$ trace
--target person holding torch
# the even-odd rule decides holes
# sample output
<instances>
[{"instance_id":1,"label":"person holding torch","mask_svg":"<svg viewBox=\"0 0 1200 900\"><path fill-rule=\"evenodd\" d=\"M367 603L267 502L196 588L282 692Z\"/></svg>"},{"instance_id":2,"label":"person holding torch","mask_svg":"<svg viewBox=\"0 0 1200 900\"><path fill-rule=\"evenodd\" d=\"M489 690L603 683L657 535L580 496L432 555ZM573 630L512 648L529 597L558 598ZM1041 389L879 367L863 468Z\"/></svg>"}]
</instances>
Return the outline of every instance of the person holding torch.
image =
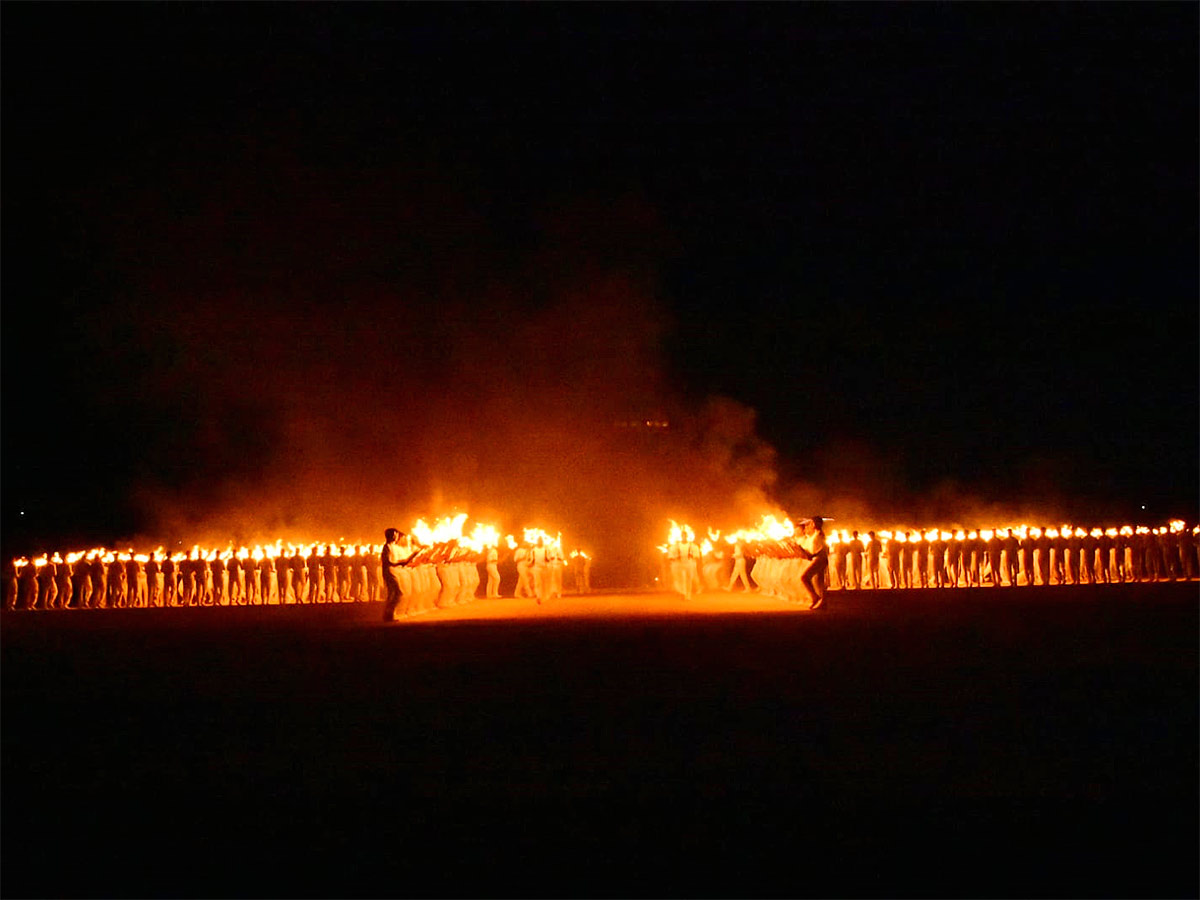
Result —
<instances>
[{"instance_id":1,"label":"person holding torch","mask_svg":"<svg viewBox=\"0 0 1200 900\"><path fill-rule=\"evenodd\" d=\"M828 549L823 529L823 521L821 517L815 517L806 521L805 534L797 546L797 552L803 558L811 561L800 577L801 582L811 599L811 610L821 609L825 599L824 576L828 566Z\"/></svg>"},{"instance_id":2,"label":"person holding torch","mask_svg":"<svg viewBox=\"0 0 1200 900\"><path fill-rule=\"evenodd\" d=\"M385 544L381 553L381 567L386 593L383 611L383 622L395 622L395 610L401 599L401 584L398 571L409 560L399 542L404 533L394 528L387 528L385 532Z\"/></svg>"}]
</instances>

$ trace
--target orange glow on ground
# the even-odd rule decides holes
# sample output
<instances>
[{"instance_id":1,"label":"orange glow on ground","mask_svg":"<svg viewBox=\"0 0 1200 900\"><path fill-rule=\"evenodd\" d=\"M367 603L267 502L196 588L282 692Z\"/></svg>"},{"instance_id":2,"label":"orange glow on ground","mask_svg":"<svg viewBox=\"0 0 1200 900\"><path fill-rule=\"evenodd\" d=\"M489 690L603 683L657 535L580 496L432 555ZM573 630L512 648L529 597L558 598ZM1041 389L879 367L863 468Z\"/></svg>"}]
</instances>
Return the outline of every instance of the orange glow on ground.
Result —
<instances>
[{"instance_id":1,"label":"orange glow on ground","mask_svg":"<svg viewBox=\"0 0 1200 900\"><path fill-rule=\"evenodd\" d=\"M520 598L477 599L469 604L445 609L434 609L422 614L399 619L397 625L459 621L491 621L505 619L624 618L643 616L699 616L759 612L807 612L802 606L756 592L744 593L711 592L686 600L679 593L665 592L609 592L578 595L567 594L563 598L545 601L539 606L535 600Z\"/></svg>"}]
</instances>

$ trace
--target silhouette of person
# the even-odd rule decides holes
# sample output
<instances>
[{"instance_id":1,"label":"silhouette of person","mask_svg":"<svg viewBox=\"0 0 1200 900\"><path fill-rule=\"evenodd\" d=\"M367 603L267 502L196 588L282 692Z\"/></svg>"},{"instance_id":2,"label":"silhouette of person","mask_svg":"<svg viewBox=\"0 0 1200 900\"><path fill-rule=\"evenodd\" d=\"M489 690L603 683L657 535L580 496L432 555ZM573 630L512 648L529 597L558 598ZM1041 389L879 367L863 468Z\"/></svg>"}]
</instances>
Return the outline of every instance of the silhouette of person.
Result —
<instances>
[{"instance_id":1,"label":"silhouette of person","mask_svg":"<svg viewBox=\"0 0 1200 900\"><path fill-rule=\"evenodd\" d=\"M862 585L862 559L864 547L857 531L853 531L847 547L848 561L848 588L856 590L860 589Z\"/></svg>"},{"instance_id":2,"label":"silhouette of person","mask_svg":"<svg viewBox=\"0 0 1200 900\"><path fill-rule=\"evenodd\" d=\"M92 576L93 586L91 608L106 608L108 604L108 589L109 553L105 551L97 554L93 559Z\"/></svg>"},{"instance_id":3,"label":"silhouette of person","mask_svg":"<svg viewBox=\"0 0 1200 900\"><path fill-rule=\"evenodd\" d=\"M881 587L880 576L880 562L882 551L882 545L874 531L868 531L868 542L866 546L867 565L866 576L870 583L871 588L877 590Z\"/></svg>"},{"instance_id":4,"label":"silhouette of person","mask_svg":"<svg viewBox=\"0 0 1200 900\"><path fill-rule=\"evenodd\" d=\"M323 602L336 602L338 589L337 585L338 545L331 544L323 548L322 555L323 583L324 587Z\"/></svg>"},{"instance_id":5,"label":"silhouette of person","mask_svg":"<svg viewBox=\"0 0 1200 900\"><path fill-rule=\"evenodd\" d=\"M1182 577L1191 580L1196 578L1198 572L1197 561L1196 534L1194 530L1190 530L1185 527L1178 535L1180 554L1182 565Z\"/></svg>"},{"instance_id":6,"label":"silhouette of person","mask_svg":"<svg viewBox=\"0 0 1200 900\"><path fill-rule=\"evenodd\" d=\"M887 561L887 566L889 585L891 589L900 589L901 585L901 539L904 533L898 532L888 538L884 548Z\"/></svg>"},{"instance_id":7,"label":"silhouette of person","mask_svg":"<svg viewBox=\"0 0 1200 900\"><path fill-rule=\"evenodd\" d=\"M698 560L701 554L699 546L694 543L694 536L689 529L684 529L679 541L671 546L668 556L671 564L673 588L675 592L680 593L685 599L689 599L699 593L699 585Z\"/></svg>"},{"instance_id":8,"label":"silhouette of person","mask_svg":"<svg viewBox=\"0 0 1200 900\"><path fill-rule=\"evenodd\" d=\"M929 544L933 571L933 587L944 588L948 586L948 576L946 566L947 543L949 536L939 530L931 539Z\"/></svg>"},{"instance_id":9,"label":"silhouette of person","mask_svg":"<svg viewBox=\"0 0 1200 900\"><path fill-rule=\"evenodd\" d=\"M987 554L989 573L992 586L1001 586L1003 541L998 532L993 532L986 538L985 549Z\"/></svg>"},{"instance_id":10,"label":"silhouette of person","mask_svg":"<svg viewBox=\"0 0 1200 900\"><path fill-rule=\"evenodd\" d=\"M71 607L72 591L73 591L72 582L74 563L73 555L68 553L65 559L58 552L52 559L56 566L57 607L61 609L67 609Z\"/></svg>"},{"instance_id":11,"label":"silhouette of person","mask_svg":"<svg viewBox=\"0 0 1200 900\"><path fill-rule=\"evenodd\" d=\"M1019 551L1020 543L1018 538L1012 529L1005 529L1001 538L1003 554L1003 566L1008 586L1017 586L1019 569Z\"/></svg>"},{"instance_id":12,"label":"silhouette of person","mask_svg":"<svg viewBox=\"0 0 1200 900\"><path fill-rule=\"evenodd\" d=\"M844 531L839 534L835 531L834 538L842 538L835 541L833 549L834 562L833 569L838 589L843 590L847 589L848 578L847 571L848 567L849 545Z\"/></svg>"},{"instance_id":13,"label":"silhouette of person","mask_svg":"<svg viewBox=\"0 0 1200 900\"><path fill-rule=\"evenodd\" d=\"M34 561L37 574L38 589L35 604L37 608L48 610L54 608L57 595L56 574L56 565L44 555Z\"/></svg>"},{"instance_id":14,"label":"silhouette of person","mask_svg":"<svg viewBox=\"0 0 1200 900\"><path fill-rule=\"evenodd\" d=\"M146 554L135 554L126 564L129 586L131 592L130 605L134 607L147 608L150 604L150 577L147 568L150 560Z\"/></svg>"},{"instance_id":15,"label":"silhouette of person","mask_svg":"<svg viewBox=\"0 0 1200 900\"><path fill-rule=\"evenodd\" d=\"M17 558L6 558L4 572L4 609L9 610L15 610L19 593L19 578L21 568L27 563L19 562Z\"/></svg>"},{"instance_id":16,"label":"silhouette of person","mask_svg":"<svg viewBox=\"0 0 1200 900\"><path fill-rule=\"evenodd\" d=\"M548 583L549 597L561 599L563 588L563 579L564 563L559 542L555 540L550 542L548 549Z\"/></svg>"},{"instance_id":17,"label":"silhouette of person","mask_svg":"<svg viewBox=\"0 0 1200 900\"><path fill-rule=\"evenodd\" d=\"M746 568L745 549L743 542L737 541L734 545L732 553L733 567L726 590L731 592L736 582L740 580L743 586L743 592L747 592L752 590L748 577Z\"/></svg>"},{"instance_id":18,"label":"silhouette of person","mask_svg":"<svg viewBox=\"0 0 1200 900\"><path fill-rule=\"evenodd\" d=\"M531 598L537 595L534 588L531 570L531 549L527 541L521 541L514 553L514 560L517 571L517 584L515 589L514 598Z\"/></svg>"},{"instance_id":19,"label":"silhouette of person","mask_svg":"<svg viewBox=\"0 0 1200 900\"><path fill-rule=\"evenodd\" d=\"M366 581L367 601L376 602L380 599L382 586L381 556L376 554L373 547L364 545L361 549L361 553L364 563L364 567L366 574ZM383 547L379 547L380 552Z\"/></svg>"},{"instance_id":20,"label":"silhouette of person","mask_svg":"<svg viewBox=\"0 0 1200 900\"><path fill-rule=\"evenodd\" d=\"M908 544L912 560L914 575L912 582L912 587L928 588L929 560L929 544L925 537L924 533L914 531L910 536Z\"/></svg>"},{"instance_id":21,"label":"silhouette of person","mask_svg":"<svg viewBox=\"0 0 1200 900\"><path fill-rule=\"evenodd\" d=\"M1036 543L1036 539L1032 532L1025 532L1024 536L1020 537L1019 542L1021 569L1024 573L1026 587L1034 585L1034 558Z\"/></svg>"},{"instance_id":22,"label":"silhouette of person","mask_svg":"<svg viewBox=\"0 0 1200 900\"><path fill-rule=\"evenodd\" d=\"M38 588L37 567L28 560L19 561L19 607L25 609L33 609L37 608Z\"/></svg>"},{"instance_id":23,"label":"silhouette of person","mask_svg":"<svg viewBox=\"0 0 1200 900\"><path fill-rule=\"evenodd\" d=\"M805 524L805 533L797 547L798 555L811 562L800 576L801 583L810 598L810 610L822 609L825 601L824 577L828 567L828 548L823 530L823 519L815 516Z\"/></svg>"},{"instance_id":24,"label":"silhouette of person","mask_svg":"<svg viewBox=\"0 0 1200 900\"><path fill-rule=\"evenodd\" d=\"M485 558L487 580L485 596L489 598L500 598L499 551L495 545L486 547Z\"/></svg>"},{"instance_id":25,"label":"silhouette of person","mask_svg":"<svg viewBox=\"0 0 1200 900\"><path fill-rule=\"evenodd\" d=\"M384 531L385 542L380 559L386 594L383 609L383 622L395 622L395 610L401 600L402 589L399 570L408 561L399 540L404 534L395 528L389 528Z\"/></svg>"},{"instance_id":26,"label":"silhouette of person","mask_svg":"<svg viewBox=\"0 0 1200 900\"><path fill-rule=\"evenodd\" d=\"M160 551L157 550L150 554L145 566L147 582L149 591L148 596L148 606L153 607L163 606L164 579L162 572L162 560Z\"/></svg>"},{"instance_id":27,"label":"silhouette of person","mask_svg":"<svg viewBox=\"0 0 1200 900\"><path fill-rule=\"evenodd\" d=\"M108 578L109 600L109 607L123 608L127 605L128 587L126 571L123 559L117 554L109 564Z\"/></svg>"},{"instance_id":28,"label":"silhouette of person","mask_svg":"<svg viewBox=\"0 0 1200 900\"><path fill-rule=\"evenodd\" d=\"M226 591L227 587L227 569L225 559L217 551L213 550L209 554L206 561L206 601L208 605L223 605L227 603Z\"/></svg>"},{"instance_id":29,"label":"silhouette of person","mask_svg":"<svg viewBox=\"0 0 1200 900\"><path fill-rule=\"evenodd\" d=\"M969 575L967 575L964 554L964 549L966 534L961 530L953 533L947 542L947 558L948 580L951 587L959 587L960 577L965 583L969 583Z\"/></svg>"},{"instance_id":30,"label":"silhouette of person","mask_svg":"<svg viewBox=\"0 0 1200 900\"><path fill-rule=\"evenodd\" d=\"M966 541L963 546L964 558L967 568L967 585L973 587L977 587L982 585L981 570L985 547L978 533L973 530L968 533Z\"/></svg>"},{"instance_id":31,"label":"silhouette of person","mask_svg":"<svg viewBox=\"0 0 1200 900\"><path fill-rule=\"evenodd\" d=\"M290 576L295 602L299 604L307 602L309 598L308 573L307 560L305 554L307 549L302 546L295 546L289 560Z\"/></svg>"}]
</instances>

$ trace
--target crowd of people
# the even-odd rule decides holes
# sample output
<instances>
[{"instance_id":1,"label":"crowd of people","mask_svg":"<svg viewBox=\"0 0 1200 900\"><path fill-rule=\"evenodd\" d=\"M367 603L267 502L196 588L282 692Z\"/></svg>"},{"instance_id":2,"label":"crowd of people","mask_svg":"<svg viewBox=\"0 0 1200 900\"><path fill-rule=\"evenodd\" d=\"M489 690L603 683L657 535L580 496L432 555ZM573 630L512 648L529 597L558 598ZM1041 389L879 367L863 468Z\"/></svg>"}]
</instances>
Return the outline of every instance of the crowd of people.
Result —
<instances>
[{"instance_id":1,"label":"crowd of people","mask_svg":"<svg viewBox=\"0 0 1200 900\"><path fill-rule=\"evenodd\" d=\"M388 585L383 558L393 543L382 544L283 544L219 550L195 546L188 552L167 553L162 547L146 552L100 548L5 561L5 609L46 610L385 602ZM483 583L485 599L501 597L501 562L516 564L514 595L542 603L562 596L564 573L568 570L576 593L591 591L591 558L578 549L565 558L558 542L539 537L502 549L497 546L475 547L456 539L424 544L397 531L403 564L388 569L400 587L394 613L405 617L473 601Z\"/></svg>"},{"instance_id":2,"label":"crowd of people","mask_svg":"<svg viewBox=\"0 0 1200 900\"><path fill-rule=\"evenodd\" d=\"M484 565L486 573L485 599L501 597L500 552L497 546L488 546L479 553L454 541L426 547L414 543L411 537L396 529L386 529L386 543L381 554L385 595L383 614L384 621L464 604L474 600L481 581L479 566ZM569 558L564 558L559 542L540 535L510 547L517 574L513 597L533 599L539 605L563 596L564 571L570 566L576 593L590 592L590 556L575 550Z\"/></svg>"},{"instance_id":3,"label":"crowd of people","mask_svg":"<svg viewBox=\"0 0 1200 900\"><path fill-rule=\"evenodd\" d=\"M1125 526L1120 528L1040 527L1025 526L970 530L831 531L827 536L821 518L804 520L798 533L788 521L773 534L740 532L723 540L718 534L699 543L689 526L675 526L668 544L663 546L667 583L687 599L703 591L753 590L820 608L824 590L943 588L1131 583L1200 578L1200 525L1189 528L1178 519L1163 527Z\"/></svg>"},{"instance_id":4,"label":"crowd of people","mask_svg":"<svg viewBox=\"0 0 1200 900\"><path fill-rule=\"evenodd\" d=\"M511 595L541 603L562 597L568 573L576 594L591 591L591 557L579 550L564 555L561 540L537 529L527 529L524 540L481 544L461 536L461 520L455 519L460 535L444 540L387 529L385 544L276 544L218 550L195 546L188 552L93 549L5 561L5 609L44 610L383 602L385 619L416 615L477 600L502 596L500 563L516 573ZM1132 583L1200 578L1200 528L1177 520L1160 527L1083 528L1026 526L961 530L826 531L820 518L803 520L798 531L789 522L763 517L770 527L698 540L690 527L673 525L668 543L663 546L663 584L688 599L707 591L755 591L820 608L826 590L945 588Z\"/></svg>"}]
</instances>

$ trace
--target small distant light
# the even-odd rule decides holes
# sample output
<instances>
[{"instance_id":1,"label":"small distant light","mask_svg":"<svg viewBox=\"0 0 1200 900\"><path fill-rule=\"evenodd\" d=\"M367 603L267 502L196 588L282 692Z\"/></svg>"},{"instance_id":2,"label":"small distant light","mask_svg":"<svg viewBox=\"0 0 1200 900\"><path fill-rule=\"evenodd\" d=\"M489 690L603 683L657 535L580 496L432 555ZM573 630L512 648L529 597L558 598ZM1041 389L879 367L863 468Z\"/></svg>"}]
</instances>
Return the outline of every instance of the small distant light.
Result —
<instances>
[{"instance_id":1,"label":"small distant light","mask_svg":"<svg viewBox=\"0 0 1200 900\"><path fill-rule=\"evenodd\" d=\"M23 516L25 515L25 511L23 510L21 510L20 513L21 516Z\"/></svg>"},{"instance_id":2,"label":"small distant light","mask_svg":"<svg viewBox=\"0 0 1200 900\"><path fill-rule=\"evenodd\" d=\"M1142 510L1145 510L1146 508L1143 504L1141 507Z\"/></svg>"}]
</instances>

